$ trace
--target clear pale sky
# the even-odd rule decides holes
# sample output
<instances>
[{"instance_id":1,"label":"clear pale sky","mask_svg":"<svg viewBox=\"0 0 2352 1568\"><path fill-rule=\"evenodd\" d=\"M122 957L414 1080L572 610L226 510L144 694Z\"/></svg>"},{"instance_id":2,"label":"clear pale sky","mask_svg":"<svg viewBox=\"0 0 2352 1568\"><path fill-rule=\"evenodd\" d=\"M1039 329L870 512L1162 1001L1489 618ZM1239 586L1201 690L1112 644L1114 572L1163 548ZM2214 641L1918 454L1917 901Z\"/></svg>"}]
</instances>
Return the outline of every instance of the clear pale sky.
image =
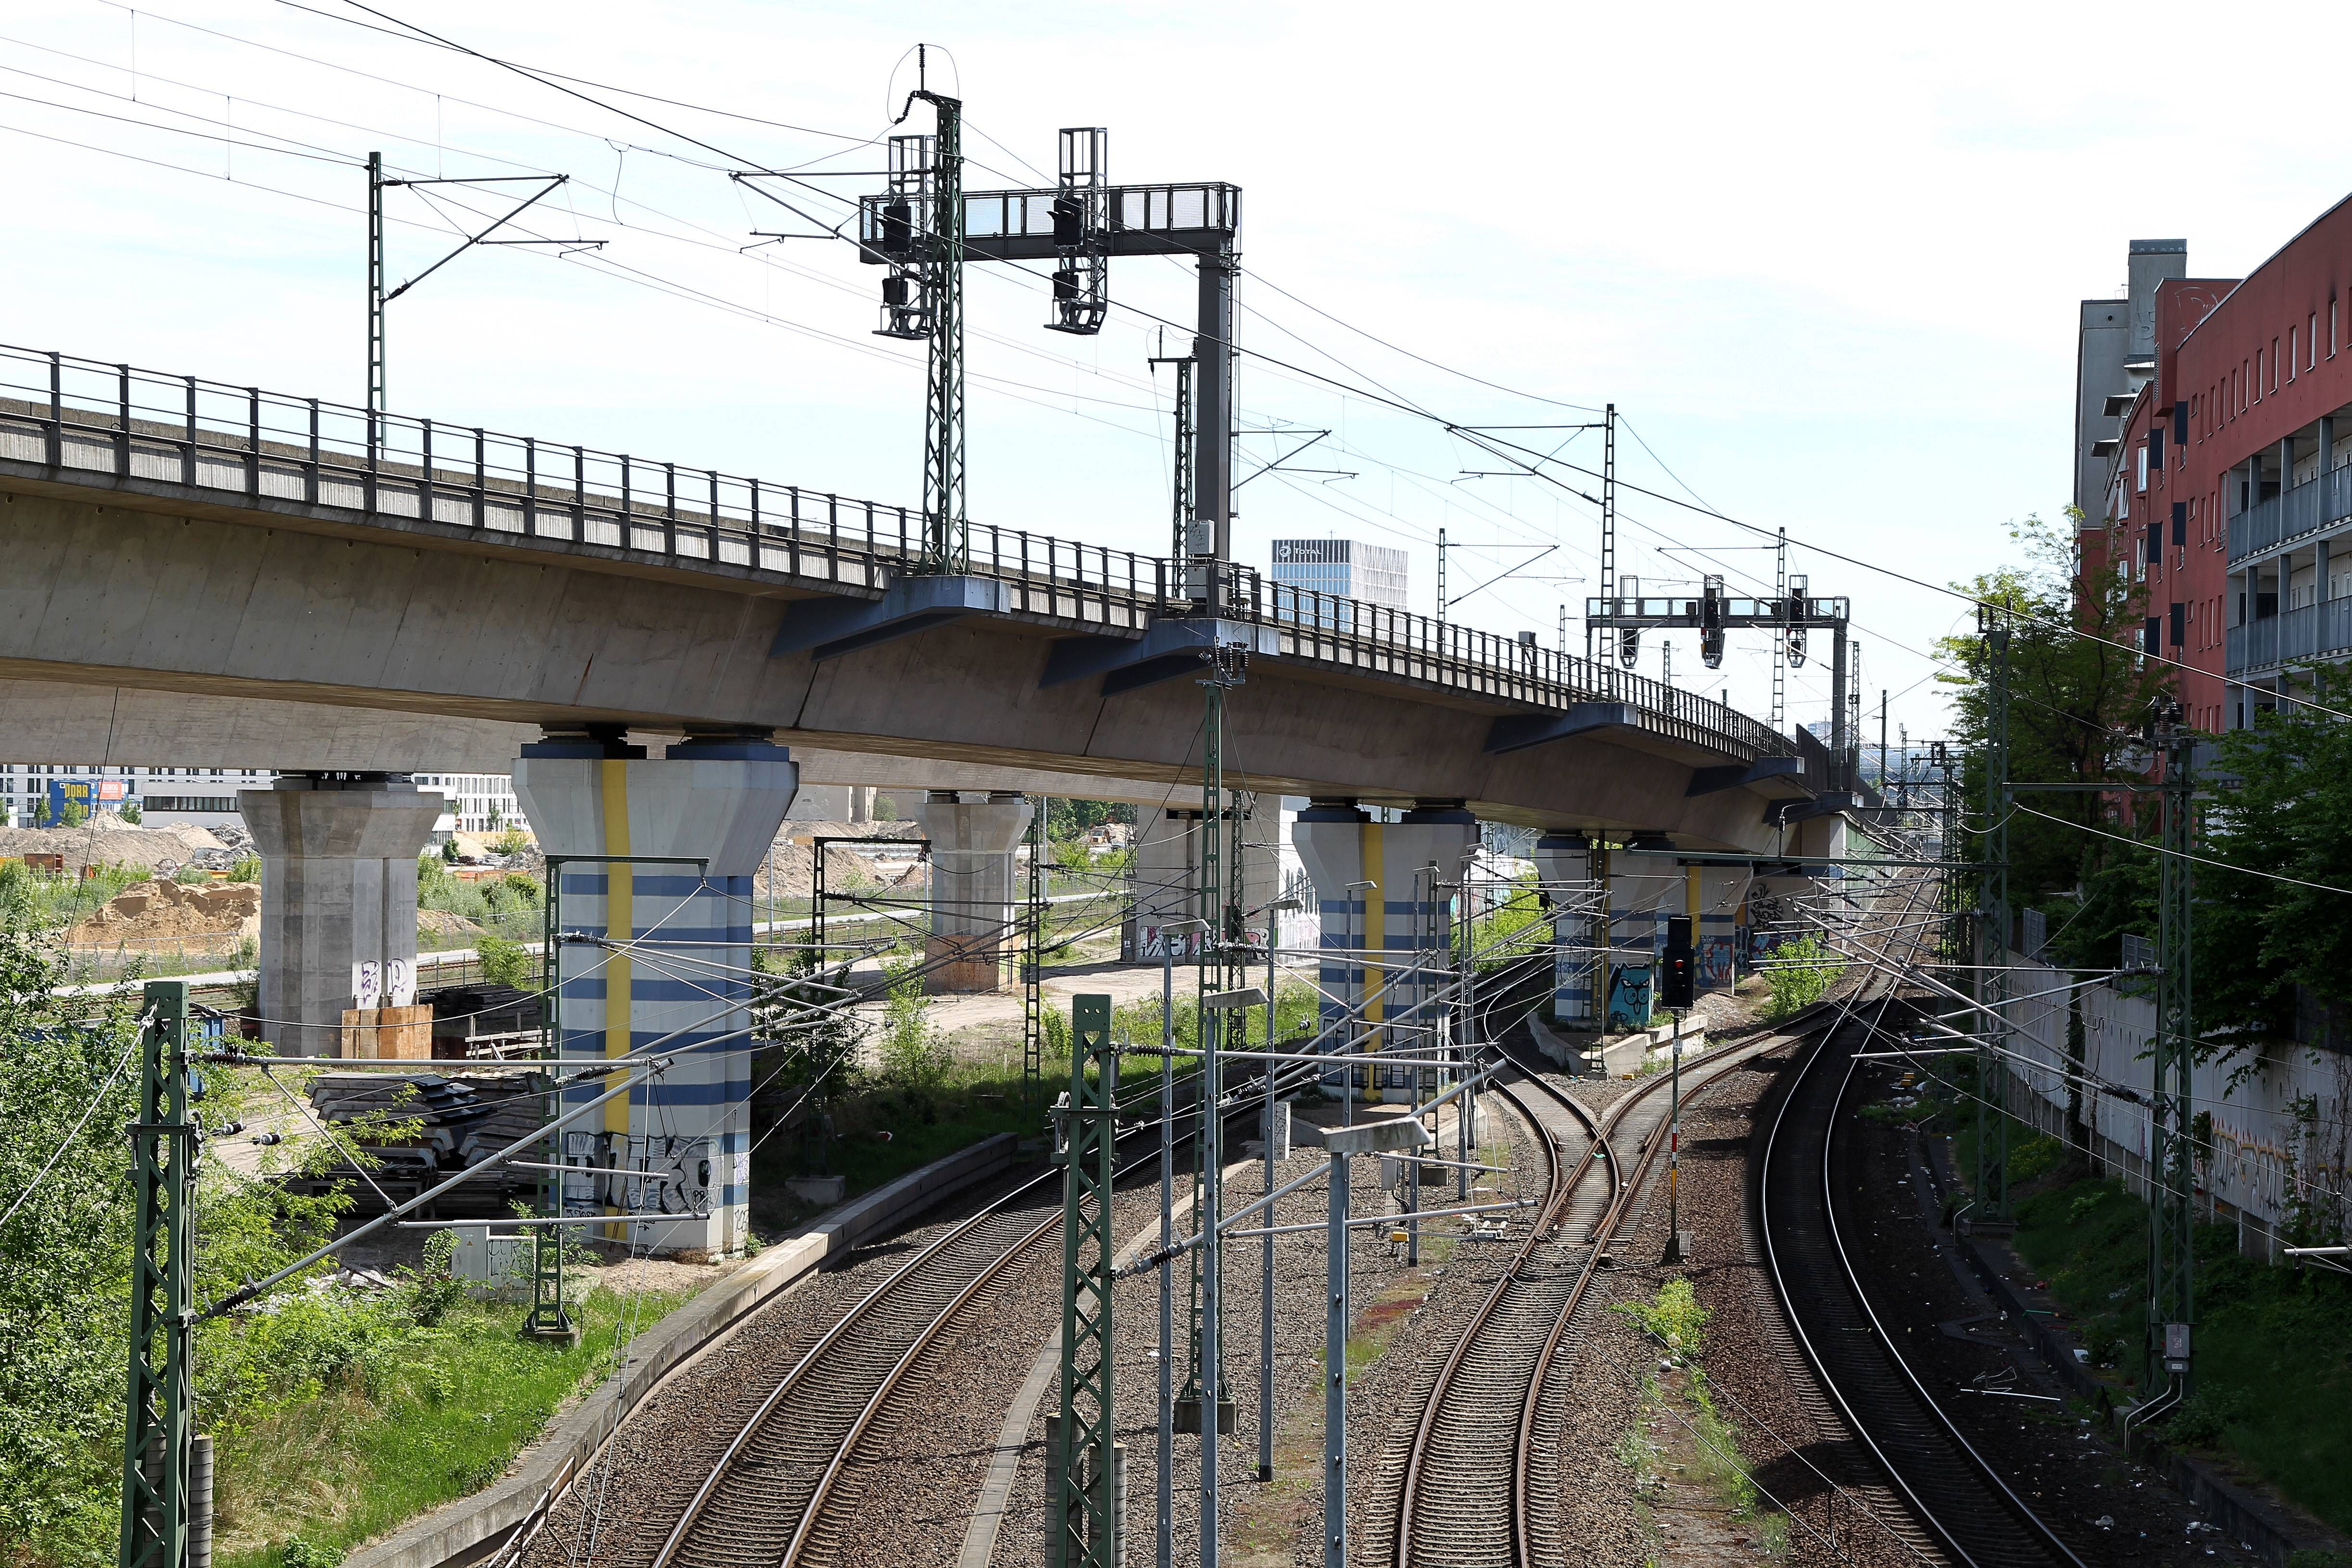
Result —
<instances>
[{"instance_id":1,"label":"clear pale sky","mask_svg":"<svg viewBox=\"0 0 2352 1568\"><path fill-rule=\"evenodd\" d=\"M1271 537L1333 533L1410 549L1415 609L1433 608L1436 530L1449 531L1456 595L1555 543L1537 565L1454 608L1462 622L1555 640L1559 606L1591 592L1599 525L1586 501L1537 479L1462 477L1502 466L1384 397L1465 424L1571 425L1618 404L1622 478L1870 564L1791 551L1818 592L1853 595L1874 735L1879 689L1916 738L1943 724L1927 648L1967 618L1966 605L1869 567L1943 584L2004 560L2010 521L2067 504L2076 301L2118 291L2130 237L2187 236L2196 274L2238 275L2342 195L2352 174L2319 47L2340 34L2333 10L2266 7L2262 26L2213 26L2210 10L1832 8L1206 5L387 3L389 14L488 54L693 106L581 88L653 126L458 54L395 37L354 5L273 0L20 0L0 15L0 342L357 403L363 388L365 153L413 176L569 173L528 232L610 241L594 254L474 250L391 306L389 387L395 410L910 504L920 500L921 357L874 336L878 272L824 238L739 253L754 230L807 226L724 177L738 164L873 171L918 39L948 51L932 79L966 100L970 188L1048 183L1059 125L1107 124L1113 180L1225 179L1245 189L1240 346L1238 384L1244 426L1334 430L1300 465L1348 474L1261 478L1240 490L1237 554L1262 565ZM1035 279L982 266L970 279L972 518L1159 553L1168 537L1168 384L1149 372L1162 318L1191 320L1190 273L1143 259L1113 263L1111 324L1091 341L1048 332ZM1721 568L1738 589L1771 574L1754 534L1629 491L1619 570L1664 587ZM390 192L391 273L408 278L499 187ZM1675 649L1675 679L1765 712L1768 647L1751 637L1706 673L1688 636ZM771 187L830 222L876 179ZM1826 714L1826 647L1792 681L1794 720ZM1585 433L1561 456L1597 469L1598 435ZM1259 432L1242 445L1262 460L1292 444Z\"/></svg>"}]
</instances>

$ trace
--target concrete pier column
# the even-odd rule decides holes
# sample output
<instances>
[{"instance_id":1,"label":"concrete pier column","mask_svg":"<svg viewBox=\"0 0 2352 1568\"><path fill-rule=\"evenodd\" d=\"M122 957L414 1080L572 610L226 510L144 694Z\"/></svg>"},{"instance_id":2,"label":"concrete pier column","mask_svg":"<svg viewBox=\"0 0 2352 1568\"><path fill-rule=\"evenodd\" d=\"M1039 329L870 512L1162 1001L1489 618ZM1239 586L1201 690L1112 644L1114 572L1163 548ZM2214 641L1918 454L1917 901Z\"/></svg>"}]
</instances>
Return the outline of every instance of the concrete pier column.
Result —
<instances>
[{"instance_id":1,"label":"concrete pier column","mask_svg":"<svg viewBox=\"0 0 2352 1568\"><path fill-rule=\"evenodd\" d=\"M1696 958L1696 984L1699 992L1729 992L1737 983L1739 914L1754 879L1751 867L1708 864L1688 867Z\"/></svg>"},{"instance_id":2,"label":"concrete pier column","mask_svg":"<svg viewBox=\"0 0 2352 1568\"><path fill-rule=\"evenodd\" d=\"M955 791L933 791L914 813L930 844L929 932L926 945L927 989L933 993L994 993L1003 984L1003 962L1016 951L1015 924L1020 887L1016 875L1016 850L1028 830L1034 809L1024 795L1001 791L970 801Z\"/></svg>"},{"instance_id":3,"label":"concrete pier column","mask_svg":"<svg viewBox=\"0 0 2352 1568\"><path fill-rule=\"evenodd\" d=\"M1411 1054L1434 1041L1442 1013L1436 998L1452 981L1453 901L1478 841L1477 821L1456 802L1424 802L1396 823L1378 823L1349 801L1316 801L1297 817L1292 835L1303 864L1317 889L1327 956L1320 972L1325 1027L1359 1008L1365 1026L1361 1037L1333 1039L1334 1047ZM1369 1101L1411 1086L1411 1069L1382 1068L1364 1088ZM1377 889L1349 886L1363 881L1378 882Z\"/></svg>"},{"instance_id":4,"label":"concrete pier column","mask_svg":"<svg viewBox=\"0 0 2352 1568\"><path fill-rule=\"evenodd\" d=\"M587 1176L563 1178L566 1214L647 1212L709 1216L614 1224L607 1236L660 1252L739 1253L748 1238L751 952L754 875L790 805L799 774L785 748L754 737L689 738L654 760L614 733L556 736L523 748L515 786L550 861L548 883L558 932L558 1026L561 1054L571 1060L620 1057L655 1045L673 1064L564 1133L564 1163L647 1172L660 1183ZM588 1079L564 1089L570 1104L591 1099L613 1086L608 1079Z\"/></svg>"},{"instance_id":5,"label":"concrete pier column","mask_svg":"<svg viewBox=\"0 0 2352 1568\"><path fill-rule=\"evenodd\" d=\"M1639 838L1625 851L1612 854L1609 861L1610 967L1603 1010L1607 1027L1644 1028L1654 1006L1656 959L1664 948L1670 917L1689 912L1686 869L1673 856L1671 847L1662 841Z\"/></svg>"},{"instance_id":6,"label":"concrete pier column","mask_svg":"<svg viewBox=\"0 0 2352 1568\"><path fill-rule=\"evenodd\" d=\"M1537 844L1535 855L1539 879L1550 899L1553 938L1555 942L1553 1016L1561 1028L1587 1033L1598 1031L1594 998L1606 985L1602 977L1605 924L1600 882L1605 876L1605 853L1583 834L1547 834Z\"/></svg>"},{"instance_id":7,"label":"concrete pier column","mask_svg":"<svg viewBox=\"0 0 2352 1568\"><path fill-rule=\"evenodd\" d=\"M238 806L263 864L258 1000L265 1037L280 1055L339 1055L342 1016L346 1009L413 1005L415 988L417 861L445 803L439 795L421 793L404 774L283 773L270 789L239 791Z\"/></svg>"},{"instance_id":8,"label":"concrete pier column","mask_svg":"<svg viewBox=\"0 0 2352 1568\"><path fill-rule=\"evenodd\" d=\"M1176 940L1178 963L1197 963L1205 933L1187 931L1163 940L1160 932L1171 921L1201 918L1200 879L1202 810L1145 807L1139 809L1130 888L1135 913L1135 960L1159 963L1164 940ZM1272 931L1275 918L1265 909L1278 895L1279 796L1247 795L1224 808L1224 827L1229 833L1234 813L1240 814L1243 838L1241 899L1247 927L1253 932Z\"/></svg>"}]
</instances>

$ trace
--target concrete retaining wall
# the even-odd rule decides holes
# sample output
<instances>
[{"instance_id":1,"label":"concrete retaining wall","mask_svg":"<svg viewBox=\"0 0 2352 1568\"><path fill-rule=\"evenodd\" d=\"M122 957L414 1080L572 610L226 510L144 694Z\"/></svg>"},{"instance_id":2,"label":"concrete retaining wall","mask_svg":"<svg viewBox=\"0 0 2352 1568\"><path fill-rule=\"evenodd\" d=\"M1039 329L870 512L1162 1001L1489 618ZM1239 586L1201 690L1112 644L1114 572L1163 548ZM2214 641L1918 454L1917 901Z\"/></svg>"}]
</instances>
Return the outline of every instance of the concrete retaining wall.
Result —
<instances>
[{"instance_id":1,"label":"concrete retaining wall","mask_svg":"<svg viewBox=\"0 0 2352 1568\"><path fill-rule=\"evenodd\" d=\"M479 1493L452 1502L346 1558L346 1568L466 1568L535 1529L572 1478L592 1461L606 1438L668 1373L754 1310L860 1244L929 1208L954 1192L1007 1168L1014 1161L1014 1137L1001 1133L829 1211L799 1235L777 1243L634 1338L625 1364L576 1405L560 1415L501 1479Z\"/></svg>"},{"instance_id":2,"label":"concrete retaining wall","mask_svg":"<svg viewBox=\"0 0 2352 1568\"><path fill-rule=\"evenodd\" d=\"M1601 1046L1595 1061L1595 1037L1588 1035L1563 1035L1532 1016L1527 1022L1539 1054L1569 1071L1604 1077L1632 1077L1654 1062L1662 1066L1671 1053L1674 1032L1671 1026L1610 1037ZM1686 1028L1681 1037L1685 1058L1706 1050L1709 1042L1704 1030Z\"/></svg>"},{"instance_id":3,"label":"concrete retaining wall","mask_svg":"<svg viewBox=\"0 0 2352 1568\"><path fill-rule=\"evenodd\" d=\"M2342 1197L2352 1165L2352 1056L2283 1042L2265 1042L2246 1060L2200 1061L2191 1070L2194 1110L2210 1119L2211 1144L2194 1167L2198 1205L2207 1218L2237 1225L2242 1252L2276 1261L2279 1237L2298 1207L2325 1226L2352 1224L2352 1213ZM2081 1099L2094 1158L2137 1195L2146 1197L2152 1067L2143 1056L2157 1028L2154 1000L2097 984L2081 988L2084 1041ZM2011 1014L2017 1056L2010 1060L2006 1098L2012 1115L2063 1140L2070 1077L2065 973L2012 955Z\"/></svg>"}]
</instances>

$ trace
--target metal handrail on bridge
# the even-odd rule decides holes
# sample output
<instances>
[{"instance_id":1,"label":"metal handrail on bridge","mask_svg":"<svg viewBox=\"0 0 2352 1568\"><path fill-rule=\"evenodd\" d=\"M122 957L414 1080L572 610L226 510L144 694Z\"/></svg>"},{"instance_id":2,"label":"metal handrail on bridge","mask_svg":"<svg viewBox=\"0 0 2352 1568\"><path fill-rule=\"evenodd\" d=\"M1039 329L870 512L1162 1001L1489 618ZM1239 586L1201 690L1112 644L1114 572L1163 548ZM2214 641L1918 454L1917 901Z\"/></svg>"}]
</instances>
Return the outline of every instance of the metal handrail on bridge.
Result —
<instances>
[{"instance_id":1,"label":"metal handrail on bridge","mask_svg":"<svg viewBox=\"0 0 2352 1568\"><path fill-rule=\"evenodd\" d=\"M876 596L922 556L922 517L907 507L405 416L0 343L0 459L246 496L629 552L673 563L777 573L831 588ZM1727 706L1611 665L1395 608L1266 581L1252 568L1227 564L1223 616L1274 627L1285 657L1555 710L1585 701L1624 703L1650 733L1749 757L1794 754L1790 740ZM1185 563L992 524L970 526L969 573L1007 584L1009 610L1137 636L1155 618L1197 613Z\"/></svg>"}]
</instances>

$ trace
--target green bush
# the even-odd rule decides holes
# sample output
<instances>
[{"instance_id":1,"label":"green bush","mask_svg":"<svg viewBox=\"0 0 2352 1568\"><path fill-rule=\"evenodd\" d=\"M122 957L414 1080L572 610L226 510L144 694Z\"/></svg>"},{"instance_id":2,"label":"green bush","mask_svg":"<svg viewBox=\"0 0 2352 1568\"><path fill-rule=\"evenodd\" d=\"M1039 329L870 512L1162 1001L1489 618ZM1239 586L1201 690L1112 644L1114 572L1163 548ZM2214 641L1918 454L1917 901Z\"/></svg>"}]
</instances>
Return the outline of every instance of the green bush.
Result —
<instances>
[{"instance_id":1,"label":"green bush","mask_svg":"<svg viewBox=\"0 0 2352 1568\"><path fill-rule=\"evenodd\" d=\"M2164 1423L2164 1434L2168 1442L2192 1447L2211 1447L2220 1444L2227 1428L2248 1415L2248 1402L2242 1393L2229 1389L2200 1388L2180 1405Z\"/></svg>"},{"instance_id":2,"label":"green bush","mask_svg":"<svg viewBox=\"0 0 2352 1568\"><path fill-rule=\"evenodd\" d=\"M344 1555L341 1552L314 1544L302 1536L298 1534L286 1538L279 1547L278 1556L281 1568L338 1568Z\"/></svg>"},{"instance_id":3,"label":"green bush","mask_svg":"<svg viewBox=\"0 0 2352 1568\"><path fill-rule=\"evenodd\" d=\"M238 858L233 862L228 870L228 880L235 882L260 882L262 876L262 864L259 856L248 853Z\"/></svg>"},{"instance_id":4,"label":"green bush","mask_svg":"<svg viewBox=\"0 0 2352 1568\"><path fill-rule=\"evenodd\" d=\"M457 1241L454 1231L436 1230L423 1245L420 1270L401 1267L404 1310L416 1325L428 1328L437 1325L463 1298L464 1284L451 1275ZM445 1388L435 1398L436 1404L447 1395Z\"/></svg>"},{"instance_id":5,"label":"green bush","mask_svg":"<svg viewBox=\"0 0 2352 1568\"><path fill-rule=\"evenodd\" d=\"M522 990L530 988L532 982L532 963L530 954L520 942L487 933L477 939L475 945L484 979L490 984Z\"/></svg>"},{"instance_id":6,"label":"green bush","mask_svg":"<svg viewBox=\"0 0 2352 1568\"><path fill-rule=\"evenodd\" d=\"M1664 1344L1678 1356L1696 1357L1702 1349L1704 1331L1711 1315L1696 1302L1693 1288L1686 1279L1675 1278L1663 1285L1654 1301L1620 1303L1613 1309Z\"/></svg>"},{"instance_id":7,"label":"green bush","mask_svg":"<svg viewBox=\"0 0 2352 1568\"><path fill-rule=\"evenodd\" d=\"M1784 1020L1827 994L1843 965L1817 938L1809 935L1794 942L1783 942L1770 952L1762 970L1772 995L1765 1015L1768 1023Z\"/></svg>"},{"instance_id":8,"label":"green bush","mask_svg":"<svg viewBox=\"0 0 2352 1568\"><path fill-rule=\"evenodd\" d=\"M137 801L130 800L124 803L119 814L125 823L134 826L140 825L143 817L142 809Z\"/></svg>"},{"instance_id":9,"label":"green bush","mask_svg":"<svg viewBox=\"0 0 2352 1568\"><path fill-rule=\"evenodd\" d=\"M929 1021L929 1000L917 958L910 957L883 965L888 984L886 1016L877 1053L885 1077L898 1086L926 1094L938 1089L953 1063L952 1053Z\"/></svg>"},{"instance_id":10,"label":"green bush","mask_svg":"<svg viewBox=\"0 0 2352 1568\"><path fill-rule=\"evenodd\" d=\"M211 873L204 868L193 864L182 867L173 876L173 880L179 884L195 886L207 885L211 880Z\"/></svg>"}]
</instances>

